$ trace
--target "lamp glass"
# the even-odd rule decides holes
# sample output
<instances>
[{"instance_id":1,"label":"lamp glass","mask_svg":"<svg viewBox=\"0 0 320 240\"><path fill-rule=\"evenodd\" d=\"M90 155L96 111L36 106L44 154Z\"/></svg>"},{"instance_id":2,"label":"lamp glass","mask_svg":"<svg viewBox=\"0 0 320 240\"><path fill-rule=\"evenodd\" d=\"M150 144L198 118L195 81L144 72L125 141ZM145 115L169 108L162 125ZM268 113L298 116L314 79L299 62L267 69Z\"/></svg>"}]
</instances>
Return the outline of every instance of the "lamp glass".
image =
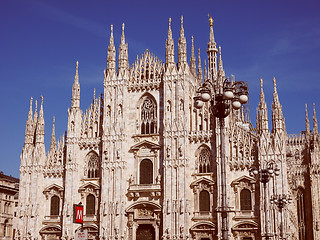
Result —
<instances>
[{"instance_id":1,"label":"lamp glass","mask_svg":"<svg viewBox=\"0 0 320 240\"><path fill-rule=\"evenodd\" d=\"M241 103L237 100L233 101L232 104L233 108L237 110L238 109L240 109L241 105Z\"/></svg>"},{"instance_id":2,"label":"lamp glass","mask_svg":"<svg viewBox=\"0 0 320 240\"><path fill-rule=\"evenodd\" d=\"M210 98L210 94L206 91L205 91L201 93L201 100L205 102L207 102Z\"/></svg>"},{"instance_id":3,"label":"lamp glass","mask_svg":"<svg viewBox=\"0 0 320 240\"><path fill-rule=\"evenodd\" d=\"M248 96L244 94L242 94L241 96L240 94L239 100L241 104L243 104L247 103L248 99Z\"/></svg>"},{"instance_id":4,"label":"lamp glass","mask_svg":"<svg viewBox=\"0 0 320 240\"><path fill-rule=\"evenodd\" d=\"M226 90L224 93L224 95L225 99L229 100L233 98L234 96L233 92L230 90Z\"/></svg>"},{"instance_id":5,"label":"lamp glass","mask_svg":"<svg viewBox=\"0 0 320 240\"><path fill-rule=\"evenodd\" d=\"M204 102L201 100L199 99L195 101L195 107L199 109L203 106Z\"/></svg>"}]
</instances>

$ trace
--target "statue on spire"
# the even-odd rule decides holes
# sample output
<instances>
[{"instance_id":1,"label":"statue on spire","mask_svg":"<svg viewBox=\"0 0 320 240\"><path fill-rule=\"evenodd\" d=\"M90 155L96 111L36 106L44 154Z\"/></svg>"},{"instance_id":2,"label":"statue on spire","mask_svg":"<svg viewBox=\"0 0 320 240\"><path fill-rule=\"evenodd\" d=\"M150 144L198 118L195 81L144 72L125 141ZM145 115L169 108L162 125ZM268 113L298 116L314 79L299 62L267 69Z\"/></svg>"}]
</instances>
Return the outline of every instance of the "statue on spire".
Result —
<instances>
[{"instance_id":1,"label":"statue on spire","mask_svg":"<svg viewBox=\"0 0 320 240\"><path fill-rule=\"evenodd\" d=\"M211 16L208 14L209 21L210 27L214 25L213 24L214 20L213 20L212 16Z\"/></svg>"}]
</instances>

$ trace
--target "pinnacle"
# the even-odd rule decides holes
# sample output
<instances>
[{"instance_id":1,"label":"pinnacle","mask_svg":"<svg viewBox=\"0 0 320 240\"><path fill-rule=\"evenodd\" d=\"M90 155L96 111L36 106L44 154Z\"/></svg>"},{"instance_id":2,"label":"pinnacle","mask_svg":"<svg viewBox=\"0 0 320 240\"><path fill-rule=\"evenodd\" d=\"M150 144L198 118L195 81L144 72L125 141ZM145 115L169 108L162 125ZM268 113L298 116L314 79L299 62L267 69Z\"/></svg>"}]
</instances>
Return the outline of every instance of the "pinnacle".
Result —
<instances>
[{"instance_id":1,"label":"pinnacle","mask_svg":"<svg viewBox=\"0 0 320 240\"><path fill-rule=\"evenodd\" d=\"M318 134L318 125L316 116L315 103L313 103L313 132L314 134Z\"/></svg>"},{"instance_id":2,"label":"pinnacle","mask_svg":"<svg viewBox=\"0 0 320 240\"><path fill-rule=\"evenodd\" d=\"M125 44L125 36L124 31L125 25L123 22L122 27L122 31L121 40L121 44Z\"/></svg>"},{"instance_id":3,"label":"pinnacle","mask_svg":"<svg viewBox=\"0 0 320 240\"><path fill-rule=\"evenodd\" d=\"M310 127L308 114L307 105L307 104L305 104L305 119L306 129L307 135L310 131Z\"/></svg>"},{"instance_id":4,"label":"pinnacle","mask_svg":"<svg viewBox=\"0 0 320 240\"><path fill-rule=\"evenodd\" d=\"M74 82L77 83L79 83L79 70L78 72L79 66L79 61L76 61L76 70Z\"/></svg>"},{"instance_id":5,"label":"pinnacle","mask_svg":"<svg viewBox=\"0 0 320 240\"><path fill-rule=\"evenodd\" d=\"M171 24L171 18L169 18L169 24L168 35L168 39L172 39L172 35Z\"/></svg>"}]
</instances>

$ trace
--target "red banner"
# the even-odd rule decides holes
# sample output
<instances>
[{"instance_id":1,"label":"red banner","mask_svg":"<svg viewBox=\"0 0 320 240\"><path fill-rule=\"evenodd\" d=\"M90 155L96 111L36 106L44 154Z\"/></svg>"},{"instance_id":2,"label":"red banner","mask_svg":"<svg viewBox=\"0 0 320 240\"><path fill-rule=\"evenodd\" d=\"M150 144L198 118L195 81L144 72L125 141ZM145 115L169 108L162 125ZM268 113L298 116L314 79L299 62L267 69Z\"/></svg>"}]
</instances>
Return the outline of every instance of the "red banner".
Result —
<instances>
[{"instance_id":1,"label":"red banner","mask_svg":"<svg viewBox=\"0 0 320 240\"><path fill-rule=\"evenodd\" d=\"M78 223L82 224L83 222L83 205L78 205L74 204L74 223Z\"/></svg>"}]
</instances>

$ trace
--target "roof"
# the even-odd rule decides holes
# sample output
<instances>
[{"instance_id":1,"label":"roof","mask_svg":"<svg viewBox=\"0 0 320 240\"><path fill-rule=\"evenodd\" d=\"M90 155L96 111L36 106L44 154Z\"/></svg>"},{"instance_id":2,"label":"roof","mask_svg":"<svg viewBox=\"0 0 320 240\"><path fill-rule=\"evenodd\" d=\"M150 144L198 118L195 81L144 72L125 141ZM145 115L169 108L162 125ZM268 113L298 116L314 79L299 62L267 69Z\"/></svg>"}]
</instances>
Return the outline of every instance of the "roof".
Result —
<instances>
[{"instance_id":1,"label":"roof","mask_svg":"<svg viewBox=\"0 0 320 240\"><path fill-rule=\"evenodd\" d=\"M0 173L0 179L5 179L9 181L19 183L19 179L14 177L10 175L11 176L5 175L1 170Z\"/></svg>"}]
</instances>

